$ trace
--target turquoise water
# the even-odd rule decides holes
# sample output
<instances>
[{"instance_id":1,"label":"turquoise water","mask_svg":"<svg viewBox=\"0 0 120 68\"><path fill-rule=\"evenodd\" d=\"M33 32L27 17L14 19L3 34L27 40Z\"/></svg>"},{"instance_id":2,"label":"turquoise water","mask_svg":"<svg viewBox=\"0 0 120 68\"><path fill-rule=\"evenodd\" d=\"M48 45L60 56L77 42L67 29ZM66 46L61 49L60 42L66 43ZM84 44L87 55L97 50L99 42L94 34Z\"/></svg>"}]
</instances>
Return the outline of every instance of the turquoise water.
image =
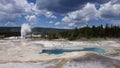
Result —
<instances>
[{"instance_id":1,"label":"turquoise water","mask_svg":"<svg viewBox=\"0 0 120 68\"><path fill-rule=\"evenodd\" d=\"M53 54L61 54L65 52L71 52L82 51L86 51L95 52L100 54L104 54L105 52L105 50L100 48L86 48L82 49L73 49L69 50L65 49L59 49L47 50L43 50L42 53Z\"/></svg>"}]
</instances>

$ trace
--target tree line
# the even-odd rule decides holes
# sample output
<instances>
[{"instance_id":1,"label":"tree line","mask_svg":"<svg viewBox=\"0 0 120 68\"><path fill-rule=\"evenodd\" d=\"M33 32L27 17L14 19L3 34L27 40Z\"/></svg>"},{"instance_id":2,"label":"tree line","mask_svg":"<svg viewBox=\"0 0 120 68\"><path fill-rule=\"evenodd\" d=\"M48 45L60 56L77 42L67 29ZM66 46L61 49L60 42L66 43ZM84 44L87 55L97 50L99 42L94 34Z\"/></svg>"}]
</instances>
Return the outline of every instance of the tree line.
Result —
<instances>
[{"instance_id":1,"label":"tree line","mask_svg":"<svg viewBox=\"0 0 120 68\"><path fill-rule=\"evenodd\" d=\"M55 33L48 36L49 39L55 39L62 38L70 40L74 40L84 38L88 39L95 38L105 38L103 39L108 38L120 38L120 26L117 26L113 25L115 26L111 25L111 26L107 24L104 26L103 25L97 26L93 25L92 27L87 26L82 28L76 28L72 30L67 30L59 33Z\"/></svg>"},{"instance_id":2,"label":"tree line","mask_svg":"<svg viewBox=\"0 0 120 68\"><path fill-rule=\"evenodd\" d=\"M43 35L42 39L43 38L48 39L50 40L55 39L59 39L61 38L71 40L75 40L84 38L88 39L95 38L105 38L103 39L110 38L120 38L120 26L114 25L110 25L106 24L105 26L101 25L100 26L96 26L94 25L90 27L88 26L81 28L67 29L49 29L43 28L45 29L37 28L36 32L34 29L32 32L34 32L32 33L37 32L39 34ZM20 27L0 27L0 38L8 37L13 36L20 36ZM46 37L47 34L47 38Z\"/></svg>"}]
</instances>

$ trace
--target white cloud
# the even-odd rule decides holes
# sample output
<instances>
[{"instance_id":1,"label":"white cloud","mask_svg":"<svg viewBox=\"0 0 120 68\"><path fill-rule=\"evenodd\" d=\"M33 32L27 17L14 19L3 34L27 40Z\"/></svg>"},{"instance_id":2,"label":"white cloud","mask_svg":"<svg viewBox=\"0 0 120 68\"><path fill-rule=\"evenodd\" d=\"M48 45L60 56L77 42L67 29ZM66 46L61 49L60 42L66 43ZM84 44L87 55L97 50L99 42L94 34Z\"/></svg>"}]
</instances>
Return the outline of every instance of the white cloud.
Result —
<instances>
[{"instance_id":1,"label":"white cloud","mask_svg":"<svg viewBox=\"0 0 120 68\"><path fill-rule=\"evenodd\" d=\"M50 11L49 12L46 8L42 9L38 9L37 6L38 6L36 2L36 4L32 3L28 3L27 0L0 0L0 23L10 24L11 22L11 24L16 23L17 19L22 18L20 17L25 16L26 20L32 24L34 24L38 22L38 17L39 15L43 15L48 18L56 19L58 17L56 16L55 16L54 12ZM99 9L100 10L97 10L94 3L87 3L82 9L82 7L77 10L77 9L71 12L67 13L67 14L62 20L62 22L68 23L68 26L75 26L76 24L83 23L81 24L85 23L85 24L90 21L93 20L97 19L108 20L120 19L120 0L111 0L111 1L106 3L106 1L104 4L102 3ZM61 10L58 8L57 11L59 11L59 9L62 13L62 10L64 13L64 10L61 9ZM61 22L56 22L55 25L59 25L60 23ZM49 23L53 23L51 20ZM47 7L52 7L50 6L49 6ZM65 14L67 12L66 10ZM55 9L54 11L56 11Z\"/></svg>"},{"instance_id":2,"label":"white cloud","mask_svg":"<svg viewBox=\"0 0 120 68\"><path fill-rule=\"evenodd\" d=\"M69 23L68 26L75 26L75 23Z\"/></svg>"},{"instance_id":3,"label":"white cloud","mask_svg":"<svg viewBox=\"0 0 120 68\"><path fill-rule=\"evenodd\" d=\"M49 24L52 24L53 22L54 21L49 21Z\"/></svg>"},{"instance_id":4,"label":"white cloud","mask_svg":"<svg viewBox=\"0 0 120 68\"><path fill-rule=\"evenodd\" d=\"M28 15L25 17L26 19L30 24L30 25L34 25L34 24L38 23L38 19L37 19L36 15Z\"/></svg>"},{"instance_id":5,"label":"white cloud","mask_svg":"<svg viewBox=\"0 0 120 68\"><path fill-rule=\"evenodd\" d=\"M120 0L102 0L104 1L96 0L95 1L93 0L94 1L89 0L83 1L79 1L79 3L77 3L72 0L70 0L71 1L72 7L69 3L68 5L69 0L64 1L63 2L61 1L55 0L51 2L52 1L44 0L37 0L37 5L38 9L47 9L43 11L45 12L41 12L44 13L45 16L49 18L52 17L52 18L56 18L56 15L55 17L51 15L55 15L52 13L55 12L59 14L67 13L65 14L67 14L63 19L62 17L62 22L68 23L68 26L76 26L74 25L82 23L83 25L88 23L89 21L94 20L100 20L98 19L106 21L107 20L112 20L118 18L116 19L120 19ZM99 7L94 5L97 3L98 5L102 5L99 8L98 10L98 8ZM74 2L73 5L72 3L73 2ZM49 12L50 10L52 12ZM96 6L97 8L96 10ZM48 9L49 11L47 11ZM54 5L51 5L52 4Z\"/></svg>"},{"instance_id":6,"label":"white cloud","mask_svg":"<svg viewBox=\"0 0 120 68\"><path fill-rule=\"evenodd\" d=\"M63 22L70 23L72 21L70 17L69 16L65 16L62 20Z\"/></svg>"},{"instance_id":7,"label":"white cloud","mask_svg":"<svg viewBox=\"0 0 120 68\"><path fill-rule=\"evenodd\" d=\"M21 17L21 15L26 15L27 13L31 13L31 8L29 2L28 4L26 0L0 0L0 22L5 23L12 22L16 22L17 19Z\"/></svg>"},{"instance_id":8,"label":"white cloud","mask_svg":"<svg viewBox=\"0 0 120 68\"><path fill-rule=\"evenodd\" d=\"M39 10L40 12L40 14L42 14L46 16L48 18L58 18L53 14L54 13L46 10Z\"/></svg>"},{"instance_id":9,"label":"white cloud","mask_svg":"<svg viewBox=\"0 0 120 68\"><path fill-rule=\"evenodd\" d=\"M73 26L77 24L83 23L86 24L90 21L92 20L96 20L100 19L106 21L115 20L119 20L120 18L120 1L118 0L113 0L115 1L111 1L107 3L103 4L102 3L99 9L96 9L95 4L88 3L81 9L68 13L62 20L63 22L68 23L68 26Z\"/></svg>"},{"instance_id":10,"label":"white cloud","mask_svg":"<svg viewBox=\"0 0 120 68\"><path fill-rule=\"evenodd\" d=\"M53 13L53 12L48 11L44 9L42 10L37 9L36 5L34 5L33 10L34 12L35 10L35 14L38 15L44 15L45 17L50 18L56 19L57 18Z\"/></svg>"},{"instance_id":11,"label":"white cloud","mask_svg":"<svg viewBox=\"0 0 120 68\"><path fill-rule=\"evenodd\" d=\"M62 27L65 29L70 29L70 27Z\"/></svg>"},{"instance_id":12,"label":"white cloud","mask_svg":"<svg viewBox=\"0 0 120 68\"><path fill-rule=\"evenodd\" d=\"M52 12L47 11L45 14L46 17L51 18L56 18L56 16L54 16Z\"/></svg>"},{"instance_id":13,"label":"white cloud","mask_svg":"<svg viewBox=\"0 0 120 68\"><path fill-rule=\"evenodd\" d=\"M60 22L56 22L55 25L56 26L60 24Z\"/></svg>"},{"instance_id":14,"label":"white cloud","mask_svg":"<svg viewBox=\"0 0 120 68\"><path fill-rule=\"evenodd\" d=\"M53 12L45 10L45 9L40 10L38 9L36 4L34 4L31 6L33 11L35 15L43 15L48 18L51 18L56 19L57 18L53 13Z\"/></svg>"},{"instance_id":15,"label":"white cloud","mask_svg":"<svg viewBox=\"0 0 120 68\"><path fill-rule=\"evenodd\" d=\"M48 18L57 18L52 12L45 10L39 10L36 8L36 4L32 3L28 3L27 0L0 0L0 23L5 23L5 24L9 23L9 25L11 21L12 23L10 24L13 24L13 22L16 23L18 19L22 18L22 16L25 16L25 18L29 17L27 18L29 19L25 19L29 22L31 23L29 24L33 24L37 22L38 22L37 19L38 18L37 15L41 15L41 14L46 16Z\"/></svg>"},{"instance_id":16,"label":"white cloud","mask_svg":"<svg viewBox=\"0 0 120 68\"><path fill-rule=\"evenodd\" d=\"M68 15L63 18L62 21L67 23L71 23L68 25L72 26L72 25L80 23L84 23L82 22L86 23L90 21L91 20L97 19L98 15L97 17L97 11L94 4L87 3L84 8L70 13L68 13ZM75 24L73 24L73 23L74 23Z\"/></svg>"},{"instance_id":17,"label":"white cloud","mask_svg":"<svg viewBox=\"0 0 120 68\"><path fill-rule=\"evenodd\" d=\"M99 13L98 13L102 19L111 20L118 18L120 18L120 4L119 3L115 3L117 0L113 1L111 1L105 4L101 5L101 8L99 9Z\"/></svg>"},{"instance_id":18,"label":"white cloud","mask_svg":"<svg viewBox=\"0 0 120 68\"><path fill-rule=\"evenodd\" d=\"M4 25L7 26L16 26L18 25L14 22L8 22Z\"/></svg>"},{"instance_id":19,"label":"white cloud","mask_svg":"<svg viewBox=\"0 0 120 68\"><path fill-rule=\"evenodd\" d=\"M86 25L82 25L80 28L86 27L88 25L84 24Z\"/></svg>"}]
</instances>

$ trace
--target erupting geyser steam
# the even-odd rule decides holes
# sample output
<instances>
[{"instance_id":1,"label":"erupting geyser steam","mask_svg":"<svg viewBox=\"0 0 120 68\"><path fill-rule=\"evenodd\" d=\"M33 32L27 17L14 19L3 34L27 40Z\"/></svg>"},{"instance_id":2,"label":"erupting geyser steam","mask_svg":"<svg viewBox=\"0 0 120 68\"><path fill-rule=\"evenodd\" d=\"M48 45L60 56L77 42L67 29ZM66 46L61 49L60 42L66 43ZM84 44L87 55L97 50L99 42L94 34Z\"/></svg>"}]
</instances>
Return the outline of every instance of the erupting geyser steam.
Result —
<instances>
[{"instance_id":1,"label":"erupting geyser steam","mask_svg":"<svg viewBox=\"0 0 120 68\"><path fill-rule=\"evenodd\" d=\"M31 27L28 23L24 23L23 25L22 23L21 30L21 38L25 38L27 34L31 32Z\"/></svg>"}]
</instances>

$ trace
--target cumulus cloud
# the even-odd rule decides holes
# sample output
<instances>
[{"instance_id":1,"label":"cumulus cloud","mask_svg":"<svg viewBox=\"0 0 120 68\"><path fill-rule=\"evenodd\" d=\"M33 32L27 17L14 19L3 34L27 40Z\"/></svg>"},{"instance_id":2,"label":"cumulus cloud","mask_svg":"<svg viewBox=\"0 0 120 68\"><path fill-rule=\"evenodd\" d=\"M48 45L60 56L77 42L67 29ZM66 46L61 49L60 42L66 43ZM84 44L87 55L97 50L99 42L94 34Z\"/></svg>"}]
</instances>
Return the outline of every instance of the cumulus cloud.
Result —
<instances>
[{"instance_id":1,"label":"cumulus cloud","mask_svg":"<svg viewBox=\"0 0 120 68\"><path fill-rule=\"evenodd\" d=\"M70 26L75 26L75 23L69 23L68 26L69 26L72 27Z\"/></svg>"},{"instance_id":2,"label":"cumulus cloud","mask_svg":"<svg viewBox=\"0 0 120 68\"><path fill-rule=\"evenodd\" d=\"M49 21L49 24L52 24L53 22L54 21Z\"/></svg>"},{"instance_id":3,"label":"cumulus cloud","mask_svg":"<svg viewBox=\"0 0 120 68\"><path fill-rule=\"evenodd\" d=\"M120 9L120 0L113 0L115 1L112 0L104 4L101 4L99 9L98 10L95 6L95 4L91 3L87 3L83 8L72 12L67 13L67 15L63 18L62 19L63 22L68 23L68 26L75 26L77 24L83 23L87 24L89 21L94 20L99 20L100 19L101 20L108 21L112 20L110 21L115 20L119 20L120 18L120 11L119 13Z\"/></svg>"},{"instance_id":4,"label":"cumulus cloud","mask_svg":"<svg viewBox=\"0 0 120 68\"><path fill-rule=\"evenodd\" d=\"M69 26L72 26L79 23L86 23L90 21L91 20L93 20L97 18L98 16L97 15L97 11L94 4L87 3L85 7L79 10L71 12L72 13L68 13L68 15L63 18L62 21L65 22L70 23Z\"/></svg>"},{"instance_id":5,"label":"cumulus cloud","mask_svg":"<svg viewBox=\"0 0 120 68\"><path fill-rule=\"evenodd\" d=\"M46 9L41 9L41 10L37 8L37 6L38 5L34 4L31 6L33 11L35 15L43 15L48 18L52 18L56 19L58 17L55 16L53 12L45 10Z\"/></svg>"},{"instance_id":6,"label":"cumulus cloud","mask_svg":"<svg viewBox=\"0 0 120 68\"><path fill-rule=\"evenodd\" d=\"M37 5L37 8L41 10L41 9L45 9L53 12L60 13L66 13L77 10L83 7L84 7L85 4L89 2L90 3L95 3L102 4L107 2L111 0L51 0L53 1L45 0L38 0L36 1Z\"/></svg>"},{"instance_id":7,"label":"cumulus cloud","mask_svg":"<svg viewBox=\"0 0 120 68\"><path fill-rule=\"evenodd\" d=\"M34 25L34 24L38 23L38 20L36 15L28 15L25 17L26 19L30 24L30 25Z\"/></svg>"},{"instance_id":8,"label":"cumulus cloud","mask_svg":"<svg viewBox=\"0 0 120 68\"><path fill-rule=\"evenodd\" d=\"M99 14L101 17L101 18L109 20L120 18L120 3L118 1L120 0L114 0L116 1L111 1L105 4L101 5L101 8L99 10Z\"/></svg>"},{"instance_id":9,"label":"cumulus cloud","mask_svg":"<svg viewBox=\"0 0 120 68\"><path fill-rule=\"evenodd\" d=\"M75 26L76 24L85 23L85 24L92 20L102 19L103 20L119 20L120 18L120 0L51 0L53 1L47 0L35 0L37 1L33 3L26 1L28 0L0 0L0 23L4 23L8 24L18 22L16 21L20 18L24 18L23 16L25 16L25 18L31 24L37 23L40 15L44 15L45 17L54 19L58 20L59 15L65 17L63 17L61 22L64 22L68 23L68 26ZM56 22L55 25L59 25L60 23L60 22ZM51 23L53 22L49 22L47 23Z\"/></svg>"},{"instance_id":10,"label":"cumulus cloud","mask_svg":"<svg viewBox=\"0 0 120 68\"><path fill-rule=\"evenodd\" d=\"M16 19L20 18L22 14L23 15L27 13L30 13L31 9L30 4L28 4L26 0L0 0L0 22L6 23L11 22L16 22Z\"/></svg>"},{"instance_id":11,"label":"cumulus cloud","mask_svg":"<svg viewBox=\"0 0 120 68\"><path fill-rule=\"evenodd\" d=\"M29 24L33 24L37 22L37 17L38 19L37 15L41 15L41 14L46 16L48 18L58 18L54 15L53 14L53 13L49 11L44 10L40 10L36 8L36 4L32 3L28 3L28 1L26 0L0 0L0 23L5 23L5 25L8 24L12 23L10 24L16 23L18 19L23 18L24 15L26 19L27 18L26 20L29 22L31 23Z\"/></svg>"},{"instance_id":12,"label":"cumulus cloud","mask_svg":"<svg viewBox=\"0 0 120 68\"><path fill-rule=\"evenodd\" d=\"M60 22L56 22L55 25L56 26L60 24Z\"/></svg>"},{"instance_id":13,"label":"cumulus cloud","mask_svg":"<svg viewBox=\"0 0 120 68\"><path fill-rule=\"evenodd\" d=\"M48 18L58 18L53 14L54 13L46 10L39 10L42 12L39 14L42 14L46 16Z\"/></svg>"}]
</instances>

